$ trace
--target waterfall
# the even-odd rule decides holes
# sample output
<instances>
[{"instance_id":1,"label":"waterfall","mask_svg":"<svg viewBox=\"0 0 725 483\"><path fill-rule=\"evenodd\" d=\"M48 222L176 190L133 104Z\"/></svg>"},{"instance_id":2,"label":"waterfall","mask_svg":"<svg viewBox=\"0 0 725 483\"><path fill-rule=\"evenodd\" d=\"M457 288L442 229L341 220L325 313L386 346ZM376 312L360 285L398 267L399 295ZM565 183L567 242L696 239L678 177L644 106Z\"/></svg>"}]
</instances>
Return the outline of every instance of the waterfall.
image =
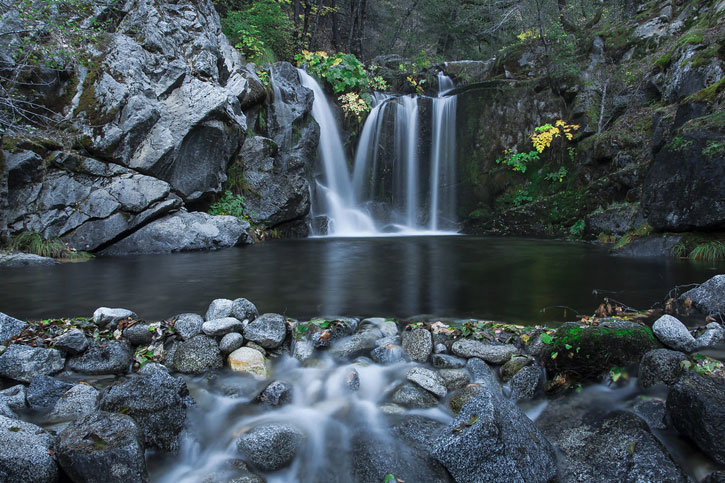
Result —
<instances>
[{"instance_id":1,"label":"waterfall","mask_svg":"<svg viewBox=\"0 0 725 483\"><path fill-rule=\"evenodd\" d=\"M455 197L455 140L456 96L446 95L454 86L450 78L442 74L438 74L439 92L435 98L409 95L397 97L375 94L372 107L362 129L354 159L352 177L349 170L337 124L323 90L315 80L304 71L299 70L301 84L314 92L313 116L320 126L320 144L318 150L323 169L322 176L315 182L317 194L313 198L313 216L324 215L328 221L327 234L331 236L376 236L392 234L407 235L456 233ZM421 135L430 131L430 145Z\"/></svg>"},{"instance_id":2,"label":"waterfall","mask_svg":"<svg viewBox=\"0 0 725 483\"><path fill-rule=\"evenodd\" d=\"M324 195L325 206L323 210L328 219L328 234L334 236L349 236L372 235L376 234L377 230L371 217L356 206L352 185L342 142L335 118L325 96L324 92L315 79L299 68L299 74L302 85L312 90L314 95L312 114L320 127L320 140L318 148L319 155L323 163L324 173L324 182L318 182L317 186Z\"/></svg>"}]
</instances>

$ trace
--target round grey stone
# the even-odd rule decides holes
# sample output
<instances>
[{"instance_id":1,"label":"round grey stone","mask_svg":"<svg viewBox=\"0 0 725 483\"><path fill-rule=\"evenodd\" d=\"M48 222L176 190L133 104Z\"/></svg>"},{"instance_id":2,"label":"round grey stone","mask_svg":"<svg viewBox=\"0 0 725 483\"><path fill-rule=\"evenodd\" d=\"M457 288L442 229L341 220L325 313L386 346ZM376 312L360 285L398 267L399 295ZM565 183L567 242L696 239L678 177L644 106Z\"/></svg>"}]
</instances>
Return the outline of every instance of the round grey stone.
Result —
<instances>
[{"instance_id":1,"label":"round grey stone","mask_svg":"<svg viewBox=\"0 0 725 483\"><path fill-rule=\"evenodd\" d=\"M258 468L264 471L275 471L285 467L291 463L304 443L305 437L304 433L297 428L288 424L273 423L257 426L248 433L241 436L237 441L237 450L244 458Z\"/></svg>"},{"instance_id":2,"label":"round grey stone","mask_svg":"<svg viewBox=\"0 0 725 483\"><path fill-rule=\"evenodd\" d=\"M215 299L210 304L206 313L205 318L206 321L224 318L232 316L232 311L234 303L232 300L226 299Z\"/></svg>"},{"instance_id":3,"label":"round grey stone","mask_svg":"<svg viewBox=\"0 0 725 483\"><path fill-rule=\"evenodd\" d=\"M183 340L187 340L202 333L202 326L204 322L203 318L200 315L191 313L186 313L178 315L174 324L174 328Z\"/></svg>"},{"instance_id":4,"label":"round grey stone","mask_svg":"<svg viewBox=\"0 0 725 483\"><path fill-rule=\"evenodd\" d=\"M249 340L258 344L266 349L272 349L280 346L286 337L286 324L284 316L278 314L268 313L260 316L246 326L243 332L245 339Z\"/></svg>"},{"instance_id":5,"label":"round grey stone","mask_svg":"<svg viewBox=\"0 0 725 483\"><path fill-rule=\"evenodd\" d=\"M225 317L216 319L209 320L202 325L202 330L206 335L214 337L221 336L234 332L241 332L243 328L242 322L235 318L231 317Z\"/></svg>"},{"instance_id":6,"label":"round grey stone","mask_svg":"<svg viewBox=\"0 0 725 483\"><path fill-rule=\"evenodd\" d=\"M55 462L50 454L51 447L53 443L53 437L39 426L18 420L0 416L0 474L6 482L30 482L47 483L56 482L58 478L58 470Z\"/></svg>"},{"instance_id":7,"label":"round grey stone","mask_svg":"<svg viewBox=\"0 0 725 483\"><path fill-rule=\"evenodd\" d=\"M9 346L6 350L0 357L0 376L23 382L29 382L35 377L41 375L48 375L57 373L61 371L65 364L65 358L60 351L53 349L48 349L14 344Z\"/></svg>"},{"instance_id":8,"label":"round grey stone","mask_svg":"<svg viewBox=\"0 0 725 483\"><path fill-rule=\"evenodd\" d=\"M89 341L82 330L75 328L57 337L53 343L53 347L69 354L76 354L81 353L87 349L89 345Z\"/></svg>"},{"instance_id":9,"label":"round grey stone","mask_svg":"<svg viewBox=\"0 0 725 483\"><path fill-rule=\"evenodd\" d=\"M123 332L123 336L128 340L131 345L136 346L149 345L153 340L154 332L150 330L150 325L142 323L137 323L130 327L126 328Z\"/></svg>"},{"instance_id":10,"label":"round grey stone","mask_svg":"<svg viewBox=\"0 0 725 483\"><path fill-rule=\"evenodd\" d=\"M293 385L285 381L274 381L268 385L260 395L258 400L262 403L274 407L282 406L291 402L292 400Z\"/></svg>"},{"instance_id":11,"label":"round grey stone","mask_svg":"<svg viewBox=\"0 0 725 483\"><path fill-rule=\"evenodd\" d=\"M673 385L678 381L683 369L680 363L688 359L687 355L681 352L663 348L653 350L646 353L642 358L639 369L639 376L638 383L643 388L647 388L656 384L659 382L663 382L668 385Z\"/></svg>"},{"instance_id":12,"label":"round grey stone","mask_svg":"<svg viewBox=\"0 0 725 483\"><path fill-rule=\"evenodd\" d=\"M684 324L674 317L667 315L663 315L652 325L652 330L656 336L664 345L673 349L689 353L696 349L697 343L695 339Z\"/></svg>"},{"instance_id":13,"label":"round grey stone","mask_svg":"<svg viewBox=\"0 0 725 483\"><path fill-rule=\"evenodd\" d=\"M404 332L402 337L403 341L402 347L404 352L410 360L418 362L427 362L433 350L432 336L428 330L424 328L418 328L406 333Z\"/></svg>"},{"instance_id":14,"label":"round grey stone","mask_svg":"<svg viewBox=\"0 0 725 483\"><path fill-rule=\"evenodd\" d=\"M233 301L231 313L232 316L242 321L246 320L251 322L258 317L259 313L255 305L250 301L245 298L238 298Z\"/></svg>"},{"instance_id":15,"label":"round grey stone","mask_svg":"<svg viewBox=\"0 0 725 483\"><path fill-rule=\"evenodd\" d=\"M444 398L447 393L445 382L441 376L433 370L422 367L416 367L409 370L406 375L407 379L440 398Z\"/></svg>"},{"instance_id":16,"label":"round grey stone","mask_svg":"<svg viewBox=\"0 0 725 483\"><path fill-rule=\"evenodd\" d=\"M113 308L101 307L94 311L93 318L93 322L100 327L112 326L111 327L116 326L119 321L130 318L134 320L138 316L131 310L120 308Z\"/></svg>"},{"instance_id":17,"label":"round grey stone","mask_svg":"<svg viewBox=\"0 0 725 483\"><path fill-rule=\"evenodd\" d=\"M71 357L68 361L68 368L76 372L84 374L98 375L107 374L123 374L128 372L133 361L133 355L127 343L123 342L109 342L102 345L93 345L82 354Z\"/></svg>"},{"instance_id":18,"label":"round grey stone","mask_svg":"<svg viewBox=\"0 0 725 483\"><path fill-rule=\"evenodd\" d=\"M221 352L226 355L230 353L243 346L244 340L242 334L235 332L225 334L222 338L219 345Z\"/></svg>"},{"instance_id":19,"label":"round grey stone","mask_svg":"<svg viewBox=\"0 0 725 483\"><path fill-rule=\"evenodd\" d=\"M224 365L224 360L221 352L215 340L209 337L203 335L199 335L178 344L173 357L173 364L177 371L184 373L200 373L207 370L220 368Z\"/></svg>"}]
</instances>

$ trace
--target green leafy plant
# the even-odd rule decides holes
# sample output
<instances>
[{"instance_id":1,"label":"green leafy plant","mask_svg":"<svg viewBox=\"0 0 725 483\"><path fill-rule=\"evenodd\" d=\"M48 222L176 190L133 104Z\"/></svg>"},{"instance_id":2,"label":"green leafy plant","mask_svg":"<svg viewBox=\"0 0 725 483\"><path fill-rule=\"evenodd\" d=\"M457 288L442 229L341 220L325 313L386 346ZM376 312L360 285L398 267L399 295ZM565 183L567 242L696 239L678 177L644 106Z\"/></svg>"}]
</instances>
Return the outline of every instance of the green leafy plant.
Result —
<instances>
[{"instance_id":1,"label":"green leafy plant","mask_svg":"<svg viewBox=\"0 0 725 483\"><path fill-rule=\"evenodd\" d=\"M692 145L692 141L686 140L680 136L676 136L667 146L669 150L676 151L681 151L688 148Z\"/></svg>"},{"instance_id":2,"label":"green leafy plant","mask_svg":"<svg viewBox=\"0 0 725 483\"><path fill-rule=\"evenodd\" d=\"M293 24L288 15L282 8L282 2L275 0L256 0L252 2L245 2L243 9L229 11L221 20L223 31L233 45L241 51L249 61L257 63L271 62L277 59L291 59L293 48Z\"/></svg>"},{"instance_id":3,"label":"green leafy plant","mask_svg":"<svg viewBox=\"0 0 725 483\"><path fill-rule=\"evenodd\" d=\"M565 167L561 166L558 171L551 172L546 175L545 179L552 182L556 182L557 181L561 183L567 175L569 171Z\"/></svg>"},{"instance_id":4,"label":"green leafy plant","mask_svg":"<svg viewBox=\"0 0 725 483\"><path fill-rule=\"evenodd\" d=\"M208 213L215 216L224 215L234 216L249 221L249 216L244 206L244 197L241 195L236 195L227 189L221 199L211 205L208 211Z\"/></svg>"},{"instance_id":5,"label":"green leafy plant","mask_svg":"<svg viewBox=\"0 0 725 483\"><path fill-rule=\"evenodd\" d=\"M511 149L507 149L505 153L505 157L497 159L495 163L510 166L515 171L525 173L527 169L527 164L531 162L540 160L538 151L531 151L527 153L514 153Z\"/></svg>"},{"instance_id":6,"label":"green leafy plant","mask_svg":"<svg viewBox=\"0 0 725 483\"><path fill-rule=\"evenodd\" d=\"M331 55L323 51L311 52L305 50L295 56L298 66L306 65L309 73L314 76L326 80L336 94L364 90L370 88L370 79L364 66L354 54L339 53Z\"/></svg>"},{"instance_id":7,"label":"green leafy plant","mask_svg":"<svg viewBox=\"0 0 725 483\"><path fill-rule=\"evenodd\" d=\"M584 219L578 219L570 228L569 233L571 238L577 239L581 239L585 229L586 224Z\"/></svg>"},{"instance_id":8,"label":"green leafy plant","mask_svg":"<svg viewBox=\"0 0 725 483\"><path fill-rule=\"evenodd\" d=\"M725 143L712 141L709 141L704 149L703 148L702 154L710 160L719 157L725 156Z\"/></svg>"}]
</instances>

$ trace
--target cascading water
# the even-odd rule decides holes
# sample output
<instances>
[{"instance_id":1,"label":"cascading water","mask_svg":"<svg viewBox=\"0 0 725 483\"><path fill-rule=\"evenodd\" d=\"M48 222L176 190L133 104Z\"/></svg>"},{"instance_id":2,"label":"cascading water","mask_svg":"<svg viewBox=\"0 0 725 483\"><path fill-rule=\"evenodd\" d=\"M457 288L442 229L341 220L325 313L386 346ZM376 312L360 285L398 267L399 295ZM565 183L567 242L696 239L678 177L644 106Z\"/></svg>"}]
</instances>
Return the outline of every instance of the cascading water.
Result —
<instances>
[{"instance_id":1,"label":"cascading water","mask_svg":"<svg viewBox=\"0 0 725 483\"><path fill-rule=\"evenodd\" d=\"M385 234L398 234L402 235L455 233L456 228L455 205L455 140L456 96L445 95L454 87L452 80L441 73L438 77L439 93L435 98L412 96L391 97L379 94L374 97L374 106L367 118L361 133L355 158L352 179L349 173L341 138L331 109L319 84L304 71L300 70L301 83L314 92L313 116L320 126L319 154L323 165L323 177L316 184L319 193L313 199L313 215L325 215L328 220L327 234L331 236L377 236ZM422 133L431 132L430 148L426 147ZM424 115L430 110L430 118Z\"/></svg>"}]
</instances>

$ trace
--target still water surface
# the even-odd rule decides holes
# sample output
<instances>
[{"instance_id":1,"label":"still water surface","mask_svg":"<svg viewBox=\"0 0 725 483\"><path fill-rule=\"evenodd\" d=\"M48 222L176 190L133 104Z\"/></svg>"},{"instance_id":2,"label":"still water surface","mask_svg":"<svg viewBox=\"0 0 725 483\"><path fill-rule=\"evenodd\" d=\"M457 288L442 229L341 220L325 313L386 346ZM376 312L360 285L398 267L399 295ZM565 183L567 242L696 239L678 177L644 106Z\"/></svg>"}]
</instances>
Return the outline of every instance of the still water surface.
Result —
<instances>
[{"instance_id":1,"label":"still water surface","mask_svg":"<svg viewBox=\"0 0 725 483\"><path fill-rule=\"evenodd\" d=\"M520 322L538 322L571 319L573 310L551 309L541 312L546 307L567 306L581 313L592 313L605 295L640 310L662 301L675 285L703 282L717 273L725 273L725 266L668 259L637 259L613 257L602 246L532 239L456 237L413 237L346 239L309 239L273 241L257 245L210 252L99 258L88 262L46 267L0 269L0 312L27 319L66 316L88 316L99 306L126 307L148 320L164 318L185 312L203 313L212 299L245 297L253 301L261 312L278 312L298 319L318 315L396 316L401 318L426 313L444 317L473 317Z\"/></svg>"}]
</instances>

